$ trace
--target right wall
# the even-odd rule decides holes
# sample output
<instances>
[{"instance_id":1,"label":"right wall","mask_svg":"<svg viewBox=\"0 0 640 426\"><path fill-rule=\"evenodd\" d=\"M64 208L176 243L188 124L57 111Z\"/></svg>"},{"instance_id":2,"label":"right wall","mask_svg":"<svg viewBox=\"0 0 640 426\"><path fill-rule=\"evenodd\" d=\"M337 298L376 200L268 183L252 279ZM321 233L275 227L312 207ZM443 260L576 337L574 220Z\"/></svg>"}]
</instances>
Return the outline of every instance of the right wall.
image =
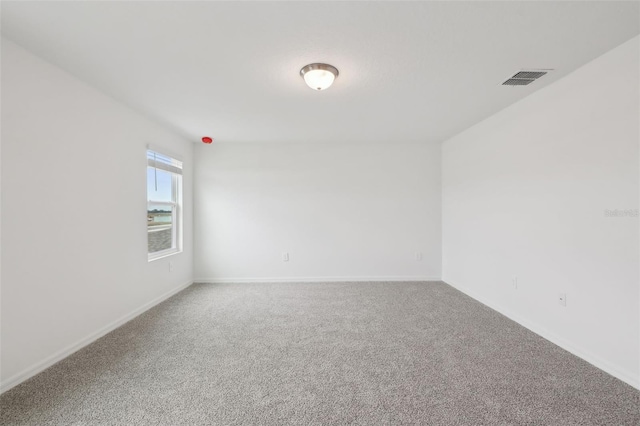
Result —
<instances>
[{"instance_id":1,"label":"right wall","mask_svg":"<svg viewBox=\"0 0 640 426\"><path fill-rule=\"evenodd\" d=\"M639 59L640 37L636 37L567 76L445 142L442 147L443 197L442 225L443 229L443 280L571 352L635 387L640 388L639 243L639 209L640 72ZM560 294L566 294L566 307L559 302ZM503 90L519 90L505 86Z\"/></svg>"}]
</instances>

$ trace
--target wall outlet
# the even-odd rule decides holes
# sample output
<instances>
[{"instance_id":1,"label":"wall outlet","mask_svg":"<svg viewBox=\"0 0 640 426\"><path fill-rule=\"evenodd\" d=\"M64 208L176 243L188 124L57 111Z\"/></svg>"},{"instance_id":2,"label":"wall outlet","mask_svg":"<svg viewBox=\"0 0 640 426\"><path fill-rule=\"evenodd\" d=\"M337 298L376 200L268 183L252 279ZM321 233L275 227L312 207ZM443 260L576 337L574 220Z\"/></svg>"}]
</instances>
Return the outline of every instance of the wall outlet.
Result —
<instances>
[{"instance_id":1,"label":"wall outlet","mask_svg":"<svg viewBox=\"0 0 640 426\"><path fill-rule=\"evenodd\" d=\"M288 262L289 260L289 254L288 252L284 252L282 255L282 259L284 262Z\"/></svg>"},{"instance_id":2,"label":"wall outlet","mask_svg":"<svg viewBox=\"0 0 640 426\"><path fill-rule=\"evenodd\" d=\"M512 285L514 289L517 289L518 287L518 278L517 276L513 276L512 279Z\"/></svg>"},{"instance_id":3,"label":"wall outlet","mask_svg":"<svg viewBox=\"0 0 640 426\"><path fill-rule=\"evenodd\" d=\"M415 255L415 260L417 261L421 261L423 260L423 256L422 252L416 252Z\"/></svg>"},{"instance_id":4,"label":"wall outlet","mask_svg":"<svg viewBox=\"0 0 640 426\"><path fill-rule=\"evenodd\" d=\"M174 268L174 264L171 260L169 263L169 272L172 272Z\"/></svg>"},{"instance_id":5,"label":"wall outlet","mask_svg":"<svg viewBox=\"0 0 640 426\"><path fill-rule=\"evenodd\" d=\"M558 300L559 304L566 307L567 301L567 297L566 293L559 293L558 296Z\"/></svg>"}]
</instances>

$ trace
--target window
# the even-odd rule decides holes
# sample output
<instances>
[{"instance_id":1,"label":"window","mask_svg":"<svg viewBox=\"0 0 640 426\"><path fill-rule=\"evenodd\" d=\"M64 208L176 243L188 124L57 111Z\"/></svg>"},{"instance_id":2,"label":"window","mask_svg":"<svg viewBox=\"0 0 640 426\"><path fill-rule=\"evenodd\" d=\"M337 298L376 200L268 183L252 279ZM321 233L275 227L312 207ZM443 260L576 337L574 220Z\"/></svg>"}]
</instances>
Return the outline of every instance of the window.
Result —
<instances>
[{"instance_id":1,"label":"window","mask_svg":"<svg viewBox=\"0 0 640 426\"><path fill-rule=\"evenodd\" d=\"M147 222L148 244L148 257L149 261L172 254L181 252L182 219L181 208L182 176L182 162L154 151L147 151Z\"/></svg>"}]
</instances>

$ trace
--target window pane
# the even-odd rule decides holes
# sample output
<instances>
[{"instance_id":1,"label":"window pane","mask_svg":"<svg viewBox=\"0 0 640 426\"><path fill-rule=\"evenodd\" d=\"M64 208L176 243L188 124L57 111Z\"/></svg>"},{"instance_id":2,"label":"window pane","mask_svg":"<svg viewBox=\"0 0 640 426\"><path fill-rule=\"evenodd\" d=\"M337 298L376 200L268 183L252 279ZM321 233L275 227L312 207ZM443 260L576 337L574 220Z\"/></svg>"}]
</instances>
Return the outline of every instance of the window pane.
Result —
<instances>
[{"instance_id":1,"label":"window pane","mask_svg":"<svg viewBox=\"0 0 640 426\"><path fill-rule=\"evenodd\" d=\"M148 226L148 253L154 253L160 251L169 249L174 247L173 241L174 211L175 207L169 205L149 203L147 216Z\"/></svg>"},{"instance_id":2,"label":"window pane","mask_svg":"<svg viewBox=\"0 0 640 426\"><path fill-rule=\"evenodd\" d=\"M169 202L174 200L172 193L173 186L172 183L172 174L168 172L151 167L147 167L147 199L157 201L165 201Z\"/></svg>"},{"instance_id":3,"label":"window pane","mask_svg":"<svg viewBox=\"0 0 640 426\"><path fill-rule=\"evenodd\" d=\"M180 217L181 211L179 204L182 185L182 162L165 155L151 151L147 151L147 226L149 262L163 255L180 251L180 240L182 232L182 221Z\"/></svg>"}]
</instances>

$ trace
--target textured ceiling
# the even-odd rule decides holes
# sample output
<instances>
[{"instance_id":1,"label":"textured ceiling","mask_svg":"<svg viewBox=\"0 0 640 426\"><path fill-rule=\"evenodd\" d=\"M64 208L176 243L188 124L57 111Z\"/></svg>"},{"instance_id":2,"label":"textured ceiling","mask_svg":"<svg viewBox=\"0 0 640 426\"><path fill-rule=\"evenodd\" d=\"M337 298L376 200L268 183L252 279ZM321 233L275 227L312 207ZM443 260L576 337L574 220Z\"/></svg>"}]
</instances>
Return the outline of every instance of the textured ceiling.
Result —
<instances>
[{"instance_id":1,"label":"textured ceiling","mask_svg":"<svg viewBox=\"0 0 640 426\"><path fill-rule=\"evenodd\" d=\"M640 33L639 2L203 2L2 2L2 35L127 104L197 141L203 135L211 135L219 142L292 142L296 143L359 142L440 142L558 79L587 62ZM317 93L308 88L298 73L301 67L312 62L327 62L339 68L340 76L329 90ZM557 70L526 87L503 87L500 83L522 68L552 68Z\"/></svg>"}]
</instances>

